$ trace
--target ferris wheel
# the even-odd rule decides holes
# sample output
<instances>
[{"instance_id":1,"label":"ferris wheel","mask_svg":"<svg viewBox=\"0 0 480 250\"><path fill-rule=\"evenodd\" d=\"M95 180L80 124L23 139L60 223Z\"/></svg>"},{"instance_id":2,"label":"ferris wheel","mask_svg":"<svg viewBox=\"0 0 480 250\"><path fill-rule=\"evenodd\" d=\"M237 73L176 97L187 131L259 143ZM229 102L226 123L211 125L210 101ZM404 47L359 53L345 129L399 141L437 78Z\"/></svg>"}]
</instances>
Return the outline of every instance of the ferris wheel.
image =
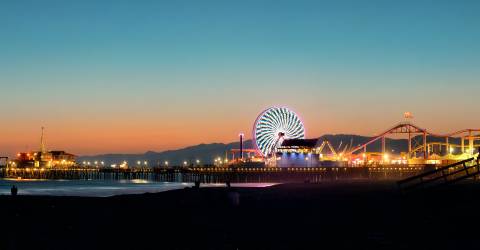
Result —
<instances>
[{"instance_id":1,"label":"ferris wheel","mask_svg":"<svg viewBox=\"0 0 480 250\"><path fill-rule=\"evenodd\" d=\"M280 145L282 140L287 139L305 139L305 131L303 123L299 117L294 112L287 108L283 107L273 107L267 109L260 114L256 120L253 129L253 135L254 143L258 151L265 157L271 154Z\"/></svg>"}]
</instances>

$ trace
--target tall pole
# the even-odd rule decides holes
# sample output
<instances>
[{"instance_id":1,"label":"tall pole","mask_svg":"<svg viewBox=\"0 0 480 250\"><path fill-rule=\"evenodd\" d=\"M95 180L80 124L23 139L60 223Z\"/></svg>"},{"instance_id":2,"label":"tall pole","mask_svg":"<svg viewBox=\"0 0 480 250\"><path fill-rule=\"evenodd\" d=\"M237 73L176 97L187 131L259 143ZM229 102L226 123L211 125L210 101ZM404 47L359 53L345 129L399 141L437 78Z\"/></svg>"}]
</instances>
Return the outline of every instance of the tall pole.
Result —
<instances>
[{"instance_id":1,"label":"tall pole","mask_svg":"<svg viewBox=\"0 0 480 250\"><path fill-rule=\"evenodd\" d=\"M44 128L42 125L41 130L41 141L40 150L43 156L43 152L44 154L46 150L45 148L44 135Z\"/></svg>"},{"instance_id":2,"label":"tall pole","mask_svg":"<svg viewBox=\"0 0 480 250\"><path fill-rule=\"evenodd\" d=\"M240 140L240 160L244 161L243 160L243 140L244 134L242 133L239 134Z\"/></svg>"},{"instance_id":3,"label":"tall pole","mask_svg":"<svg viewBox=\"0 0 480 250\"><path fill-rule=\"evenodd\" d=\"M386 150L386 138L384 135L382 138L382 150L383 156L385 156Z\"/></svg>"},{"instance_id":4,"label":"tall pole","mask_svg":"<svg viewBox=\"0 0 480 250\"><path fill-rule=\"evenodd\" d=\"M446 138L446 155L450 154L449 139L448 135Z\"/></svg>"},{"instance_id":5,"label":"tall pole","mask_svg":"<svg viewBox=\"0 0 480 250\"><path fill-rule=\"evenodd\" d=\"M412 158L411 157L411 150L412 152L411 144L411 140L412 140L410 131L409 130L408 137L408 159Z\"/></svg>"},{"instance_id":6,"label":"tall pole","mask_svg":"<svg viewBox=\"0 0 480 250\"><path fill-rule=\"evenodd\" d=\"M474 147L474 142L472 134L472 131L469 131L469 153L473 155L473 150L474 152L473 145Z\"/></svg>"},{"instance_id":7,"label":"tall pole","mask_svg":"<svg viewBox=\"0 0 480 250\"><path fill-rule=\"evenodd\" d=\"M461 137L461 152L464 153L465 153L465 152L464 137Z\"/></svg>"},{"instance_id":8,"label":"tall pole","mask_svg":"<svg viewBox=\"0 0 480 250\"><path fill-rule=\"evenodd\" d=\"M426 132L423 132L423 142L424 146L423 144L424 148L423 147L424 154L424 159L426 160L428 158L427 145L427 136Z\"/></svg>"}]
</instances>

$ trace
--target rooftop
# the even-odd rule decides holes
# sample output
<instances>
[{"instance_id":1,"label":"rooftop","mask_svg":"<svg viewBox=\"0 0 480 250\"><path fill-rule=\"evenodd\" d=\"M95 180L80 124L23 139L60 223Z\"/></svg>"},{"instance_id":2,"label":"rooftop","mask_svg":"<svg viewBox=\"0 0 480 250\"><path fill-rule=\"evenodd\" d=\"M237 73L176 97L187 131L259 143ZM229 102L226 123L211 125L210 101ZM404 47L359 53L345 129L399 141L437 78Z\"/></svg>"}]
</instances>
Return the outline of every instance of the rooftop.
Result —
<instances>
[{"instance_id":1,"label":"rooftop","mask_svg":"<svg viewBox=\"0 0 480 250\"><path fill-rule=\"evenodd\" d=\"M317 146L318 140L319 139L287 139L283 141L281 147L289 147L308 148L314 148Z\"/></svg>"}]
</instances>

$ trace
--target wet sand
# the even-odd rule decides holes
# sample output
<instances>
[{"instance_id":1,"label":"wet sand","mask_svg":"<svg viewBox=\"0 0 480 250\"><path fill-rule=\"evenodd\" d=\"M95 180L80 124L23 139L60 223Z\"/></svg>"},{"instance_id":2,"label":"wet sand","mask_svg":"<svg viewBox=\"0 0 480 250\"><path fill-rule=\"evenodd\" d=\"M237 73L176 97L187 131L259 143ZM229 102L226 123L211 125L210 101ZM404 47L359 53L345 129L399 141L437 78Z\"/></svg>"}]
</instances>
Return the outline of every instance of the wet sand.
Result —
<instances>
[{"instance_id":1,"label":"wet sand","mask_svg":"<svg viewBox=\"0 0 480 250\"><path fill-rule=\"evenodd\" d=\"M316 184L285 184L263 188L189 188L153 194L131 195L102 198L21 196L16 197L0 196L0 208L1 220L0 249L347 249L479 249L480 245L477 226L480 221L480 183L469 183L402 195L393 182L342 181Z\"/></svg>"}]
</instances>

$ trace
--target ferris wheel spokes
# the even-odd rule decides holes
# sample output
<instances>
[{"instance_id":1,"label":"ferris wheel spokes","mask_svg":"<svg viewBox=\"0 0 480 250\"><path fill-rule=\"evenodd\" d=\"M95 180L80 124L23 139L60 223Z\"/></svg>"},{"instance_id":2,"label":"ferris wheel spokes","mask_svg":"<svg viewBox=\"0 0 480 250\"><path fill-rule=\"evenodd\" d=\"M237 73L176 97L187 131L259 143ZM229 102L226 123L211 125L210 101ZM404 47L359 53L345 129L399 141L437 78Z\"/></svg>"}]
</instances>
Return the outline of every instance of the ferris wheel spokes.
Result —
<instances>
[{"instance_id":1,"label":"ferris wheel spokes","mask_svg":"<svg viewBox=\"0 0 480 250\"><path fill-rule=\"evenodd\" d=\"M272 155L283 139L301 139L305 138L305 130L302 122L298 116L292 111L284 107L272 107L262 112L256 120L253 130L253 137L255 146L259 153L265 157Z\"/></svg>"}]
</instances>

